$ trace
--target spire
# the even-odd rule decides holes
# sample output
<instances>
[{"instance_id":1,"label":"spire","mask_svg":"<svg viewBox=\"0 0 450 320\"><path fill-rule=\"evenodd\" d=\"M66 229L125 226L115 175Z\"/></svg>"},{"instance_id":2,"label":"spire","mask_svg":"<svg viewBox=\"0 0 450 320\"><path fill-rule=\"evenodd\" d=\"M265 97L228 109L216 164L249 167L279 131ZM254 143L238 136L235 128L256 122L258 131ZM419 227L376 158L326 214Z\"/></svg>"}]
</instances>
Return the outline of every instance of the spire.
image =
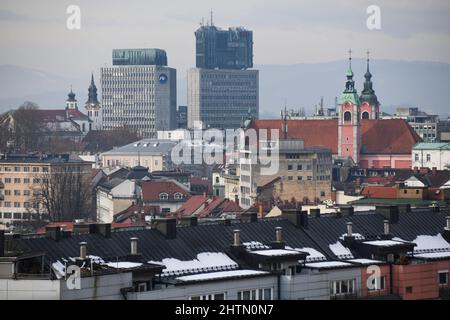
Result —
<instances>
[{"instance_id":1,"label":"spire","mask_svg":"<svg viewBox=\"0 0 450 320\"><path fill-rule=\"evenodd\" d=\"M355 88L355 83L353 79L354 74L353 74L351 62L352 62L352 51L351 49L348 51L349 55L349 67L346 74L347 79L346 81L345 88L341 96L340 104L342 104L346 102L350 102L355 105L359 105L359 100L356 89Z\"/></svg>"},{"instance_id":2,"label":"spire","mask_svg":"<svg viewBox=\"0 0 450 320\"><path fill-rule=\"evenodd\" d=\"M91 83L88 89L88 101L85 103L88 105L98 105L99 103L97 95L97 88L94 81L94 76L92 72L91 79Z\"/></svg>"},{"instance_id":3,"label":"spire","mask_svg":"<svg viewBox=\"0 0 450 320\"><path fill-rule=\"evenodd\" d=\"M73 94L72 84L70 87L70 93L69 91L67 102L76 102L75 96L76 96L74 92Z\"/></svg>"},{"instance_id":4,"label":"spire","mask_svg":"<svg viewBox=\"0 0 450 320\"><path fill-rule=\"evenodd\" d=\"M371 80L372 76L369 65L370 63L370 52L368 51L366 52L367 56L367 70L364 76L365 78L364 87L361 93L361 94L360 98L361 102L367 102L371 105L376 106L380 105L379 104L377 97L374 90L373 89L373 84Z\"/></svg>"}]
</instances>

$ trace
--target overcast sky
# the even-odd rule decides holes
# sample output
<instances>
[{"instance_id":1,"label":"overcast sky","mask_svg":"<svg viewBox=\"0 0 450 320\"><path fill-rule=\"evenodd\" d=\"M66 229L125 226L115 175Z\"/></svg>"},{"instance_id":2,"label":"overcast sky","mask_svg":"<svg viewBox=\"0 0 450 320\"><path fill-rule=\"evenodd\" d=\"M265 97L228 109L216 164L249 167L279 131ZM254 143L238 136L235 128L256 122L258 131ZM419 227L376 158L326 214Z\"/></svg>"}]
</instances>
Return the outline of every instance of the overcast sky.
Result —
<instances>
[{"instance_id":1,"label":"overcast sky","mask_svg":"<svg viewBox=\"0 0 450 320\"><path fill-rule=\"evenodd\" d=\"M208 20L210 9L214 10L214 24L220 27L243 26L254 31L254 64L286 64L320 62L346 58L348 47L352 48L356 57L363 57L367 49L371 50L374 59L424 60L450 63L450 0L425 1L421 0L351 0L156 0L77 0L0 0L0 64L13 64L30 67L68 77L82 77L94 70L97 75L100 67L111 63L111 48L132 48L153 47L165 49L168 53L169 65L178 69L179 76L184 76L187 69L194 66L195 60L194 33L203 17ZM66 27L66 9L71 3L81 7L81 30L70 31ZM366 10L371 3L381 7L381 30L371 31L366 28L367 15Z\"/></svg>"}]
</instances>

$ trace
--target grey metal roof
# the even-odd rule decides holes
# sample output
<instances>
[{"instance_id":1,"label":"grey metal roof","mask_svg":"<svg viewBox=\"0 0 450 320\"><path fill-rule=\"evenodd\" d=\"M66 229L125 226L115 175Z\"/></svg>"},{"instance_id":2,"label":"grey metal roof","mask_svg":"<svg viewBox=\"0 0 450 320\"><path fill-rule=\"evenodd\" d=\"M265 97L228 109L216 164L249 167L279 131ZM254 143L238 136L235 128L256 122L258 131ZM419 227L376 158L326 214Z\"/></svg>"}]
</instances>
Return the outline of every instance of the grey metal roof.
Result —
<instances>
[{"instance_id":1,"label":"grey metal roof","mask_svg":"<svg viewBox=\"0 0 450 320\"><path fill-rule=\"evenodd\" d=\"M102 155L126 155L130 154L147 156L145 155L163 155L169 153L172 149L177 143L176 141L167 140L149 139L143 139L124 146L115 148L109 151L103 153Z\"/></svg>"}]
</instances>

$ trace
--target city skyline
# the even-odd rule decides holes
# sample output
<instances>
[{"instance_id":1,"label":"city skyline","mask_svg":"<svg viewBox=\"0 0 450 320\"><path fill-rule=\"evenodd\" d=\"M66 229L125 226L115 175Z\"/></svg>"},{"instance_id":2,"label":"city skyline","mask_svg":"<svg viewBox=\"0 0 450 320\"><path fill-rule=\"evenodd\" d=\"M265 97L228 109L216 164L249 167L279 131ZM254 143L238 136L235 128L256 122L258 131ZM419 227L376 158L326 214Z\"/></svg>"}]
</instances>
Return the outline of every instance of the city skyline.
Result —
<instances>
[{"instance_id":1,"label":"city skyline","mask_svg":"<svg viewBox=\"0 0 450 320\"><path fill-rule=\"evenodd\" d=\"M325 62L343 59L346 49L352 47L355 57L363 58L368 47L377 59L392 59L412 61L428 61L450 63L450 23L447 18L450 6L446 1L435 0L431 6L418 1L399 2L377 1L381 11L381 30L369 30L365 24L369 16L366 11L371 1L356 3L347 0L335 1L287 1L281 6L274 1L263 4L253 0L240 3L238 7L216 1L196 1L188 8L181 7L178 0L162 4L151 1L135 1L125 4L115 1L78 2L81 12L81 30L68 30L66 26L68 1L54 1L48 0L33 4L23 1L3 1L0 11L0 33L5 49L0 54L2 64L20 65L64 76L80 77L93 71L98 73L100 67L110 64L110 53L112 48L161 48L167 51L169 64L178 70L180 75L185 75L188 69L195 66L195 32L204 16L204 23L208 23L211 8L214 12L214 24L219 27L242 26L254 31L254 64L288 64ZM29 59L30 50L34 51L35 59Z\"/></svg>"}]
</instances>

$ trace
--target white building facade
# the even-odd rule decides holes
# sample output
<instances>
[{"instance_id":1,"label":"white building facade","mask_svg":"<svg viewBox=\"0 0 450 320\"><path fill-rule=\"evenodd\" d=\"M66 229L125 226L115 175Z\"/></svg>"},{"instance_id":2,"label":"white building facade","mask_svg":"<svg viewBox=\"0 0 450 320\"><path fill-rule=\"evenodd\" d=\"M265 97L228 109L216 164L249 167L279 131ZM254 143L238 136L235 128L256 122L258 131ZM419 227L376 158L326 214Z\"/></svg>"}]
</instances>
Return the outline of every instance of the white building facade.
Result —
<instances>
[{"instance_id":1,"label":"white building facade","mask_svg":"<svg viewBox=\"0 0 450 320\"><path fill-rule=\"evenodd\" d=\"M419 143L413 147L412 154L412 167L422 168L424 167L432 169L435 168L438 170L446 170L450 169L450 143Z\"/></svg>"}]
</instances>

